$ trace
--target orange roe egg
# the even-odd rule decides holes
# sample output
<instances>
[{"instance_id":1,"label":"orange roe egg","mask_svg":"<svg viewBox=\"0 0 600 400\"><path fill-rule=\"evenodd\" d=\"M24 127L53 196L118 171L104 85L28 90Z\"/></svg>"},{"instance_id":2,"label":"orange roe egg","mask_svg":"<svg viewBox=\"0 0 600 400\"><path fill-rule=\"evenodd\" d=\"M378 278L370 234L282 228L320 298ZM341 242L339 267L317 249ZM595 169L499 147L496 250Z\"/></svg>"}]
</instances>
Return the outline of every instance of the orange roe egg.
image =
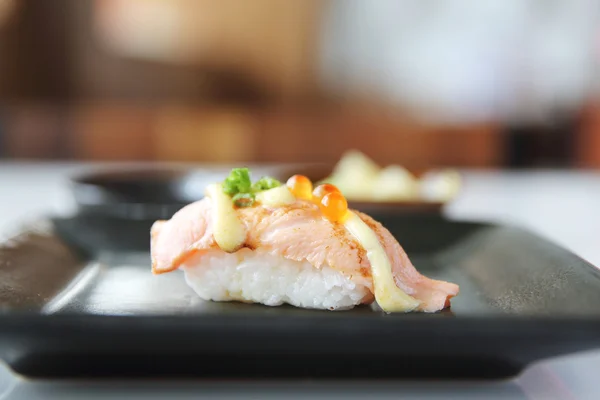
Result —
<instances>
[{"instance_id":1,"label":"orange roe egg","mask_svg":"<svg viewBox=\"0 0 600 400\"><path fill-rule=\"evenodd\" d=\"M286 184L288 188L296 198L308 200L312 199L312 182L306 176L300 175L294 175L288 179Z\"/></svg>"},{"instance_id":2,"label":"orange roe egg","mask_svg":"<svg viewBox=\"0 0 600 400\"><path fill-rule=\"evenodd\" d=\"M330 192L324 196L319 204L321 210L325 217L329 220L333 222L343 222L347 215L348 211L348 206L346 198L339 192Z\"/></svg>"},{"instance_id":3,"label":"orange roe egg","mask_svg":"<svg viewBox=\"0 0 600 400\"><path fill-rule=\"evenodd\" d=\"M340 192L340 190L335 186L331 184L326 183L318 186L314 189L312 193L313 199L316 203L320 203L322 199L326 194L334 192Z\"/></svg>"}]
</instances>

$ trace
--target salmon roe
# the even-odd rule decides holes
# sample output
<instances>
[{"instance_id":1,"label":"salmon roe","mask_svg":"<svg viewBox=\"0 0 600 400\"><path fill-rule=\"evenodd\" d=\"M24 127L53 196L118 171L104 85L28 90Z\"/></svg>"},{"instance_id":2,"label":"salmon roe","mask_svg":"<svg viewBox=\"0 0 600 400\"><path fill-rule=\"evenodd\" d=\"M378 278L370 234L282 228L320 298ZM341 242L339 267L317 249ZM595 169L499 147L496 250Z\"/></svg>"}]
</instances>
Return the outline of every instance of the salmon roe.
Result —
<instances>
[{"instance_id":1,"label":"salmon roe","mask_svg":"<svg viewBox=\"0 0 600 400\"><path fill-rule=\"evenodd\" d=\"M346 198L339 192L330 192L323 197L320 202L319 206L322 212L326 218L333 222L343 222L348 214L348 206Z\"/></svg>"},{"instance_id":2,"label":"salmon roe","mask_svg":"<svg viewBox=\"0 0 600 400\"><path fill-rule=\"evenodd\" d=\"M308 200L312 199L312 191L313 187L312 183L308 177L301 175L294 175L288 179L286 184L288 188L296 198Z\"/></svg>"},{"instance_id":3,"label":"salmon roe","mask_svg":"<svg viewBox=\"0 0 600 400\"><path fill-rule=\"evenodd\" d=\"M317 204L321 202L322 198L327 194L334 192L338 192L339 194L340 190L337 187L331 184L326 183L318 186L314 189L312 193L313 199Z\"/></svg>"}]
</instances>

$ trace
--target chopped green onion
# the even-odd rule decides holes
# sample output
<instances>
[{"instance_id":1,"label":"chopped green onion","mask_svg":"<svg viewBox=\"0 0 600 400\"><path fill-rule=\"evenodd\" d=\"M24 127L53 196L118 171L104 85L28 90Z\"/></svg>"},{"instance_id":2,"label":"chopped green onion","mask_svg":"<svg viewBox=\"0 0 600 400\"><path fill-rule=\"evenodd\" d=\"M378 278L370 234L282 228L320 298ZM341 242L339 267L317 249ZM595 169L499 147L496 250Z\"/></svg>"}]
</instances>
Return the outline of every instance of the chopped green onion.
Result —
<instances>
[{"instance_id":1,"label":"chopped green onion","mask_svg":"<svg viewBox=\"0 0 600 400\"><path fill-rule=\"evenodd\" d=\"M255 201L255 197L254 194L250 193L236 193L232 198L232 199L234 203L237 207L249 207L253 205Z\"/></svg>"},{"instance_id":2,"label":"chopped green onion","mask_svg":"<svg viewBox=\"0 0 600 400\"><path fill-rule=\"evenodd\" d=\"M251 190L251 182L249 170L248 168L234 168L229 175L225 180L222 185L224 193L225 193L231 196L240 193L249 193Z\"/></svg>"},{"instance_id":3,"label":"chopped green onion","mask_svg":"<svg viewBox=\"0 0 600 400\"><path fill-rule=\"evenodd\" d=\"M222 183L223 192L231 197L236 207L251 207L255 202L255 193L275 188L283 185L276 179L268 176L263 177L253 184L252 185L249 168L234 168L226 179Z\"/></svg>"},{"instance_id":4,"label":"chopped green onion","mask_svg":"<svg viewBox=\"0 0 600 400\"><path fill-rule=\"evenodd\" d=\"M274 178L266 176L267 177L263 177L256 182L252 185L252 190L253 192L257 192L267 190L281 186L281 182Z\"/></svg>"}]
</instances>

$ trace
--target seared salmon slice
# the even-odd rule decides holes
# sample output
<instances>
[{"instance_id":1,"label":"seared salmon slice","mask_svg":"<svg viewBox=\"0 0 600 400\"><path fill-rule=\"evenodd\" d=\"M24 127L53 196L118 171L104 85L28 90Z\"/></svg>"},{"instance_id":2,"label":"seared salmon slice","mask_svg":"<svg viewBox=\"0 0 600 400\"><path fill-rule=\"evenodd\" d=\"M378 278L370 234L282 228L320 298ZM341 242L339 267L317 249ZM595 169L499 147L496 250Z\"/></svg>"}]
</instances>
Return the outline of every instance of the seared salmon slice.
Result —
<instances>
[{"instance_id":1,"label":"seared salmon slice","mask_svg":"<svg viewBox=\"0 0 600 400\"><path fill-rule=\"evenodd\" d=\"M246 238L242 247L261 253L300 262L307 262L317 269L327 266L336 270L355 283L366 287L373 292L373 283L370 263L365 250L342 224L331 222L323 217L318 206L308 201L298 200L291 204L274 208L260 205L237 209L238 216L245 226ZM193 256L197 258L220 250L213 236L212 200L208 197L183 208L168 221L158 221L152 226L151 239L152 270L156 275L177 269ZM418 311L434 312L447 307L450 299L458 294L459 288L455 284L426 278L417 271L400 245L388 230L368 215L355 211L358 216L375 232L391 263L394 280L398 288L419 301ZM365 298L364 302L373 302L373 296Z\"/></svg>"}]
</instances>

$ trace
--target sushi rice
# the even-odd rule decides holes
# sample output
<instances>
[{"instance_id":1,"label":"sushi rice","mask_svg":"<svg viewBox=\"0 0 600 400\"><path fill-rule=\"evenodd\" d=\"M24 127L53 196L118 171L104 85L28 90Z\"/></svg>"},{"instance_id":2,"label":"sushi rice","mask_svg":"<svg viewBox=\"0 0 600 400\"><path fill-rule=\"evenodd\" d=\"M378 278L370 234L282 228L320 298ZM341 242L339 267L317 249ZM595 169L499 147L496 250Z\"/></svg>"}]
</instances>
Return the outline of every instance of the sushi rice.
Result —
<instances>
[{"instance_id":1,"label":"sushi rice","mask_svg":"<svg viewBox=\"0 0 600 400\"><path fill-rule=\"evenodd\" d=\"M233 253L228 253L218 250L198 253L187 260L182 266L187 284L204 300L223 301L238 301L263 304L269 306L278 306L285 303L298 307L316 309L343 310L352 308L356 305L372 301L373 296L367 279L362 285L359 280L344 276L341 272L326 265L316 268L307 261L296 261L263 252L258 252L245 248Z\"/></svg>"}]
</instances>

